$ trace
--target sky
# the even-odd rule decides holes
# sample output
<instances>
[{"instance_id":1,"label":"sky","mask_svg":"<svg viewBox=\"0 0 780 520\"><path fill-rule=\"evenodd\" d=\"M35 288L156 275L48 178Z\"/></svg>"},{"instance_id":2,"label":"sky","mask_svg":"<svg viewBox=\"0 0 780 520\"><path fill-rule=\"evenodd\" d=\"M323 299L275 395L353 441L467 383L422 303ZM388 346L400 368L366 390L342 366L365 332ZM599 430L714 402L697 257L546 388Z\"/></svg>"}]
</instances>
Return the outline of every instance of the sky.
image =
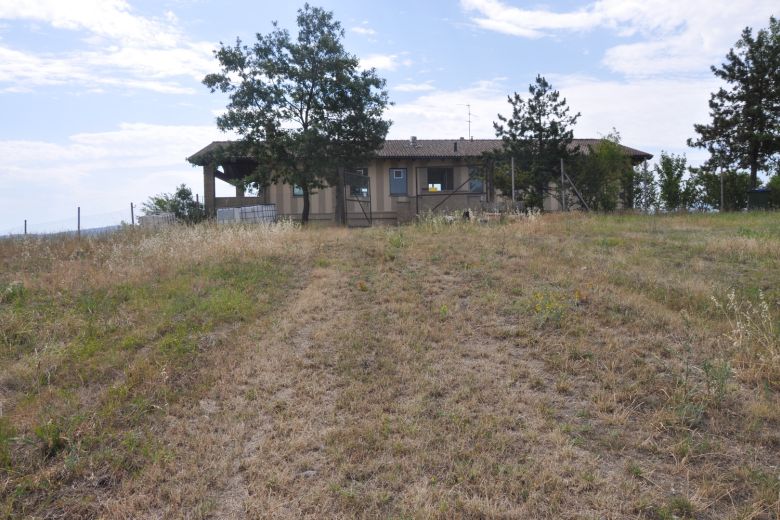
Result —
<instances>
[{"instance_id":1,"label":"sky","mask_svg":"<svg viewBox=\"0 0 780 520\"><path fill-rule=\"evenodd\" d=\"M75 228L77 208L81 208L83 228L130 220L130 204L139 205L152 195L172 192L183 182L202 195L202 174L184 159L214 140L234 137L217 131L215 119L228 102L224 94L212 93L200 82L206 74L219 71L213 52L221 42L253 41L257 33L270 33L273 21L295 33L295 16L302 3L259 0L0 0L0 235L21 232L26 218L29 231ZM468 138L470 109L473 138L493 138L496 115L510 113L507 95L526 92L538 73L546 77L581 117L575 129L575 138L596 138L617 129L626 145L659 155L661 151L687 155L692 165L705 159L703 152L686 148L686 139L693 136L693 124L709 122L707 101L719 85L709 67L721 63L746 26L763 29L777 9L776 0L564 0L544 3L516 0L414 0L372 1L325 0L310 3L333 11L345 30L344 45L366 68L373 67L385 79L392 104L386 116L393 121L388 138ZM217 195L232 195L233 188L218 181Z\"/></svg>"}]
</instances>

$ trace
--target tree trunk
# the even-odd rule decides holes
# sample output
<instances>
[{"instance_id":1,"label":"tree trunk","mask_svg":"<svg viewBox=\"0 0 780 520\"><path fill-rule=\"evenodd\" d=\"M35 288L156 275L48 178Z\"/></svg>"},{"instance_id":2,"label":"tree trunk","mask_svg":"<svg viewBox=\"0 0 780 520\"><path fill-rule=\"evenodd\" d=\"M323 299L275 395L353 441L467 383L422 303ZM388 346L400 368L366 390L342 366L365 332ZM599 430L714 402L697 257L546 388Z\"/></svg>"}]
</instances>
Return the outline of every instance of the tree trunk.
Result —
<instances>
[{"instance_id":1,"label":"tree trunk","mask_svg":"<svg viewBox=\"0 0 780 520\"><path fill-rule=\"evenodd\" d=\"M757 174L758 168L757 159L752 159L750 166L750 189L757 189Z\"/></svg>"},{"instance_id":2,"label":"tree trunk","mask_svg":"<svg viewBox=\"0 0 780 520\"><path fill-rule=\"evenodd\" d=\"M302 225L306 225L309 221L310 207L310 192L309 187L306 183L302 186L303 192L303 205L302 220L301 218Z\"/></svg>"},{"instance_id":3,"label":"tree trunk","mask_svg":"<svg viewBox=\"0 0 780 520\"><path fill-rule=\"evenodd\" d=\"M345 195L344 197L345 188L344 169L339 167L337 174L337 180L335 188L336 189L335 204L335 210L334 219L337 225L343 226L346 225L345 212Z\"/></svg>"}]
</instances>

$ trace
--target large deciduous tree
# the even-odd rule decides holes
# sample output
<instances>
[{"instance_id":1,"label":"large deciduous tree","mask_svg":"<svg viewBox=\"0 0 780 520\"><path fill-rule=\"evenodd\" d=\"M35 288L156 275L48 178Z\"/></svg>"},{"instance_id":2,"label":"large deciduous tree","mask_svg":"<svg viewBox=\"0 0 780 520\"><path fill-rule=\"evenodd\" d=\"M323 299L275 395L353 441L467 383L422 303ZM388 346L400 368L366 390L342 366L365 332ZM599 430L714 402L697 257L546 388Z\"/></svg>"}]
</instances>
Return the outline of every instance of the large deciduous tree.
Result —
<instances>
[{"instance_id":1,"label":"large deciduous tree","mask_svg":"<svg viewBox=\"0 0 780 520\"><path fill-rule=\"evenodd\" d=\"M715 76L726 82L727 86L712 94L709 102L711 123L693 125L698 137L688 140L688 145L707 149L711 155L708 166L735 169L747 169L750 173L750 188L758 187L758 171L765 171L773 156L780 154L780 22L772 16L768 28L759 30L755 35L750 27L744 29L740 38L726 56L726 61L719 67L710 67Z\"/></svg>"},{"instance_id":2,"label":"large deciduous tree","mask_svg":"<svg viewBox=\"0 0 780 520\"><path fill-rule=\"evenodd\" d=\"M654 167L654 172L657 179L659 190L659 197L665 210L670 211L674 211L685 208L686 197L684 191L683 178L687 168L687 160L685 156L678 156L662 151L659 161Z\"/></svg>"},{"instance_id":3,"label":"large deciduous tree","mask_svg":"<svg viewBox=\"0 0 780 520\"><path fill-rule=\"evenodd\" d=\"M620 134L614 129L610 134L606 135L594 145L580 148L579 153L572 162L573 166L569 173L585 201L591 209L605 211L614 211L618 206L618 201L622 202L623 208L631 208L634 204L634 172L630 158L623 150L620 144Z\"/></svg>"},{"instance_id":4,"label":"large deciduous tree","mask_svg":"<svg viewBox=\"0 0 780 520\"><path fill-rule=\"evenodd\" d=\"M658 205L658 198L657 185L653 171L649 167L646 160L642 164L634 168L634 207L645 212L650 212L656 210Z\"/></svg>"},{"instance_id":5,"label":"large deciduous tree","mask_svg":"<svg viewBox=\"0 0 780 520\"><path fill-rule=\"evenodd\" d=\"M171 213L180 221L189 224L193 224L199 222L205 218L205 211L201 204L194 199L192 191L184 183L177 187L175 192L170 194L164 193L150 196L148 200L142 204L142 210L145 215L153 215L163 213Z\"/></svg>"},{"instance_id":6,"label":"large deciduous tree","mask_svg":"<svg viewBox=\"0 0 780 520\"><path fill-rule=\"evenodd\" d=\"M505 154L515 157L517 171L524 172L523 180L525 184L517 187L528 192L528 204L541 207L550 181L559 179L561 159L567 159L574 152L570 148L573 138L573 127L581 114L571 114L565 99L549 84L545 78L539 75L533 84L529 85L529 96L525 99L516 92L507 98L513 110L509 117L498 115L499 122L494 122L496 136L503 140Z\"/></svg>"},{"instance_id":7,"label":"large deciduous tree","mask_svg":"<svg viewBox=\"0 0 780 520\"><path fill-rule=\"evenodd\" d=\"M274 29L267 35L256 34L257 41L250 47L237 40L233 47L221 44L215 55L221 67L221 72L207 75L203 82L212 92L219 91L230 94L227 111L217 118L218 127L224 131L234 131L241 135L244 147L257 160L259 167L252 180L260 184L282 182L299 186L303 193L302 222L309 221L311 191L340 184L340 169L360 167L382 145L391 123L381 117L389 102L384 81L374 69L360 70L358 58L346 52L342 44L344 30L331 12L306 4L297 15L298 35L294 38L274 22ZM343 205L343 189L337 191L337 206ZM336 214L341 217L343 207L337 207Z\"/></svg>"},{"instance_id":8,"label":"large deciduous tree","mask_svg":"<svg viewBox=\"0 0 780 520\"><path fill-rule=\"evenodd\" d=\"M750 182L749 172L728 170L716 171L705 167L690 170L692 182L698 187L701 205L706 208L717 208L721 211L735 211L747 208L748 200L747 193ZM721 188L723 192L723 198L724 206L721 208Z\"/></svg>"}]
</instances>

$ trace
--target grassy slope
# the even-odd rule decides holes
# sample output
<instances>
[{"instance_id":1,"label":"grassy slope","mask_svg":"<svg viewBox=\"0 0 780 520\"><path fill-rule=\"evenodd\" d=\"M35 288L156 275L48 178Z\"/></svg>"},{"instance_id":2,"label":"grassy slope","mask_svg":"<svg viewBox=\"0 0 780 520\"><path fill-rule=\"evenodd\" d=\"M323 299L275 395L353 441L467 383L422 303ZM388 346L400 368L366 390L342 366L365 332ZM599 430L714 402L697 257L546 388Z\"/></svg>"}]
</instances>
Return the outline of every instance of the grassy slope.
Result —
<instances>
[{"instance_id":1,"label":"grassy slope","mask_svg":"<svg viewBox=\"0 0 780 520\"><path fill-rule=\"evenodd\" d=\"M776 518L780 515L780 388L780 221L776 214L655 217L548 217L490 226L432 221L413 227L362 230L220 229L206 227L160 235L129 235L116 239L0 244L2 302L0 306L0 514L11 515L249 517L635 517Z\"/></svg>"}]
</instances>

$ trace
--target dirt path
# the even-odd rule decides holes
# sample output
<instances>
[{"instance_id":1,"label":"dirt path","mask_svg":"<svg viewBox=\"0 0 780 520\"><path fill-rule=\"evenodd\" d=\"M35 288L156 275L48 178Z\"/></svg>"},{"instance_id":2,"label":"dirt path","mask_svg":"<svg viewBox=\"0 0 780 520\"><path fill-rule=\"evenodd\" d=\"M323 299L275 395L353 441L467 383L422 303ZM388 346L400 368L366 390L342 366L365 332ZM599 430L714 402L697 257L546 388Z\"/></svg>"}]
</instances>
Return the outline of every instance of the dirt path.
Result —
<instances>
[{"instance_id":1,"label":"dirt path","mask_svg":"<svg viewBox=\"0 0 780 520\"><path fill-rule=\"evenodd\" d=\"M328 330L348 325L349 317L344 311L344 298L338 297L343 278L335 269L318 268L312 272L305 286L297 290L286 305L269 317L242 330L215 336L213 371L219 375L202 400L179 408L166 418L165 430L162 434L168 448L168 456L154 465L142 475L124 484L119 494L104 505L105 517L180 517L246 518L251 489L246 481L258 479L272 487L287 488L322 475L327 469L323 447L325 435L333 417L333 391L337 382L327 368L332 351L328 341ZM269 495L265 509L269 517L294 514L295 503L275 500Z\"/></svg>"}]
</instances>

